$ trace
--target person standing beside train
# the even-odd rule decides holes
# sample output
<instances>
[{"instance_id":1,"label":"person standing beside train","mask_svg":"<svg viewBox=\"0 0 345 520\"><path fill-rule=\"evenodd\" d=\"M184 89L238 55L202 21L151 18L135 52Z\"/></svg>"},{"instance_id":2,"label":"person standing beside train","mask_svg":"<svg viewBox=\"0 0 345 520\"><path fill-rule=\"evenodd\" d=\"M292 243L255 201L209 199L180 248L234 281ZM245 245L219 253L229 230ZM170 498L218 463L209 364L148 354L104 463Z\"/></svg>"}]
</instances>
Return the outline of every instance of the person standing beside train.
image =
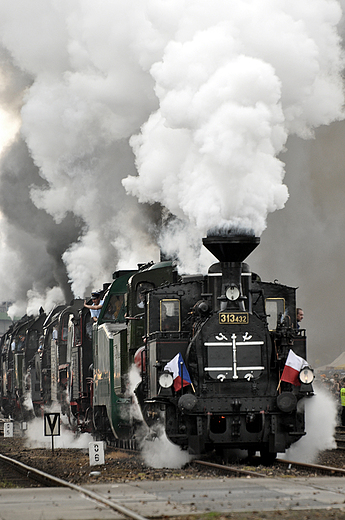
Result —
<instances>
[{"instance_id":1,"label":"person standing beside train","mask_svg":"<svg viewBox=\"0 0 345 520\"><path fill-rule=\"evenodd\" d=\"M296 310L297 330L298 329L300 328L300 323L303 319L304 317L304 313L303 309L298 307Z\"/></svg>"},{"instance_id":2,"label":"person standing beside train","mask_svg":"<svg viewBox=\"0 0 345 520\"><path fill-rule=\"evenodd\" d=\"M90 311L91 317L94 322L97 322L104 300L101 300L101 297L100 292L96 291L92 292L91 296L92 300L92 304L88 305L85 299L84 303L84 307L90 309Z\"/></svg>"},{"instance_id":3,"label":"person standing beside train","mask_svg":"<svg viewBox=\"0 0 345 520\"><path fill-rule=\"evenodd\" d=\"M341 422L342 426L345 426L345 378L342 380L340 392L341 410Z\"/></svg>"}]
</instances>

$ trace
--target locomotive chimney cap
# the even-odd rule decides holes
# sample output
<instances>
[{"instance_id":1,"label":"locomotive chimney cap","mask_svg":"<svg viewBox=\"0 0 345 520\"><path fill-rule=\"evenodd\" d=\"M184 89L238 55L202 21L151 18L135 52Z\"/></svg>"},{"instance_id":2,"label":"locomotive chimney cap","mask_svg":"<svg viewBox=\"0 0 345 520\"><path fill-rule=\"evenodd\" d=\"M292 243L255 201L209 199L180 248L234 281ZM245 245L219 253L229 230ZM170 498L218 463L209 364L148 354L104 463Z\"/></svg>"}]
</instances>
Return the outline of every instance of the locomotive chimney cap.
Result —
<instances>
[{"instance_id":1,"label":"locomotive chimney cap","mask_svg":"<svg viewBox=\"0 0 345 520\"><path fill-rule=\"evenodd\" d=\"M248 233L232 231L215 234L213 231L209 231L206 238L203 238L203 245L221 262L243 262L260 243L260 238L255 236L253 232Z\"/></svg>"}]
</instances>

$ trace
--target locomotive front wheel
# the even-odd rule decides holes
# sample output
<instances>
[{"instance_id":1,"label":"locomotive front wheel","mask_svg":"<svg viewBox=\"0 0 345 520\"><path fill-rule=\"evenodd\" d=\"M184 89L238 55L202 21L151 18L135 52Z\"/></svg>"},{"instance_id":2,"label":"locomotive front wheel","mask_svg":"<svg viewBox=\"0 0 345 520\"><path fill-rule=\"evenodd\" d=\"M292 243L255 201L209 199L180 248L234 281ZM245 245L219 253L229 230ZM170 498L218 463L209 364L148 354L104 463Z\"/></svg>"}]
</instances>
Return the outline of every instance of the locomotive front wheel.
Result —
<instances>
[{"instance_id":1,"label":"locomotive front wheel","mask_svg":"<svg viewBox=\"0 0 345 520\"><path fill-rule=\"evenodd\" d=\"M248 449L248 459L250 459L250 460L254 458L256 453L256 450L254 449Z\"/></svg>"},{"instance_id":2,"label":"locomotive front wheel","mask_svg":"<svg viewBox=\"0 0 345 520\"><path fill-rule=\"evenodd\" d=\"M272 465L275 461L277 456L277 453L275 452L270 452L266 449L262 449L261 451L260 449L260 454L262 462L263 465L268 466Z\"/></svg>"},{"instance_id":3,"label":"locomotive front wheel","mask_svg":"<svg viewBox=\"0 0 345 520\"><path fill-rule=\"evenodd\" d=\"M111 433L111 429L105 406L95 406L93 409L93 422L94 428L100 435L102 439L106 439Z\"/></svg>"}]
</instances>

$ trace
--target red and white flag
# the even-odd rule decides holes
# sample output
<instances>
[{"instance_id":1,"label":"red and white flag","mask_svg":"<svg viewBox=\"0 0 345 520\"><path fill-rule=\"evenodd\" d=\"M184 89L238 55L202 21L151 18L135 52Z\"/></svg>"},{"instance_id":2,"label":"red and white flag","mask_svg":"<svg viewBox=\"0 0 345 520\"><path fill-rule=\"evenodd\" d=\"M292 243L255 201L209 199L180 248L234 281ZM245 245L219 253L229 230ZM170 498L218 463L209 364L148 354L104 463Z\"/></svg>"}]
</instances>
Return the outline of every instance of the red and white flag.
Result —
<instances>
[{"instance_id":1,"label":"red and white flag","mask_svg":"<svg viewBox=\"0 0 345 520\"><path fill-rule=\"evenodd\" d=\"M165 365L164 370L170 371L173 375L174 383L173 383L175 391L179 390L183 387L191 384L191 380L187 369L184 363L181 353L179 353L168 363Z\"/></svg>"},{"instance_id":2,"label":"red and white flag","mask_svg":"<svg viewBox=\"0 0 345 520\"><path fill-rule=\"evenodd\" d=\"M298 376L300 372L305 366L309 366L307 362L302 357L298 356L290 349L286 361L281 378L281 380L292 384L296 386L300 386L301 384L299 380Z\"/></svg>"}]
</instances>

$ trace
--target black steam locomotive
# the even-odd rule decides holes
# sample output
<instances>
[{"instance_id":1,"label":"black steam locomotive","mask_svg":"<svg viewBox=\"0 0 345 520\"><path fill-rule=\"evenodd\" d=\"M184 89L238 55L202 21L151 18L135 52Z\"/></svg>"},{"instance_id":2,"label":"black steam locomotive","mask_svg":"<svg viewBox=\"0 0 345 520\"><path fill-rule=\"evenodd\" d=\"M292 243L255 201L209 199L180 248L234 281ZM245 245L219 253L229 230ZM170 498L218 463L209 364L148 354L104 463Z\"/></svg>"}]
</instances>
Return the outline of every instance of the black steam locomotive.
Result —
<instances>
[{"instance_id":1,"label":"black steam locomotive","mask_svg":"<svg viewBox=\"0 0 345 520\"><path fill-rule=\"evenodd\" d=\"M232 448L242 448L251 453L258 451L269 461L305 434L304 398L312 395L313 372L306 362L306 332L296 327L296 289L276 283L262 282L244 261L259 243L259 239L251 235L229 234L207 237L202 242L219 261L210 267L207 275L179 275L173 262L164 262L139 266L138 270L115 272L113 284L104 288L102 295L104 302L97 323L91 323L89 313L78 300L38 318L28 318L30 324L15 325L1 339L1 404L4 412L13 416L23 414L23 402L27 393L34 404L30 413L38 415L53 402L59 402L74 428L121 441L138 438L141 424L158 436L164 432L172 442L196 454L214 450L222 451ZM129 389L128 374L134 363L139 367L141 379L133 394ZM133 400L137 401L142 414L141 421L132 416ZM285 373L291 354L298 363ZM19 348L19 336L26 338Z\"/></svg>"},{"instance_id":2,"label":"black steam locomotive","mask_svg":"<svg viewBox=\"0 0 345 520\"><path fill-rule=\"evenodd\" d=\"M171 441L197 454L214 449L242 448L251 453L258 451L268 460L275 458L277 452L282 452L305 434L303 398L312 395L313 372L306 362L306 336L304 330L297 330L295 289L276 283L262 282L259 277L251 272L244 260L258 245L259 239L253 236L208 236L202 242L219 261L210 267L207 276L184 276L176 283L170 283L148 292L145 317L147 326L141 365L142 381L136 391L145 422L152 428L162 427ZM298 360L302 360L300 380L291 382L282 376L290 349Z\"/></svg>"},{"instance_id":3,"label":"black steam locomotive","mask_svg":"<svg viewBox=\"0 0 345 520\"><path fill-rule=\"evenodd\" d=\"M59 305L46 315L42 307L38 316L24 316L18 321L12 324L0 340L0 379L1 383L0 396L1 410L5 416L21 422L43 415L45 409L56 403L60 404L62 412L66 414L72 425L76 423L76 418L82 417L83 424L91 403L92 372L88 372L92 362L92 326L89 312L84 309L82 300L75 300L69 305Z\"/></svg>"}]
</instances>

